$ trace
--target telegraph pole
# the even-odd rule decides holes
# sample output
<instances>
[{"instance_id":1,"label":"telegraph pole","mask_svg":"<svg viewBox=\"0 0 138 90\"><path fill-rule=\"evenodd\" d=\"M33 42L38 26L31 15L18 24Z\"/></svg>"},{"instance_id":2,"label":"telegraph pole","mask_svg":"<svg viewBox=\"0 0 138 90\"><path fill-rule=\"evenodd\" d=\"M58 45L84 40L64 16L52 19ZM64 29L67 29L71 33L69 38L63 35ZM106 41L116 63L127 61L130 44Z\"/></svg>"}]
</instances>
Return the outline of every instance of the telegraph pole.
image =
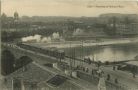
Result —
<instances>
[{"instance_id":1,"label":"telegraph pole","mask_svg":"<svg viewBox=\"0 0 138 90\"><path fill-rule=\"evenodd\" d=\"M70 68L72 71L72 56L71 45L71 41L70 43L69 46L70 44L69 50L70 48Z\"/></svg>"},{"instance_id":2,"label":"telegraph pole","mask_svg":"<svg viewBox=\"0 0 138 90\"><path fill-rule=\"evenodd\" d=\"M1 34L2 30L1 19L1 0L0 1L0 78L1 76Z\"/></svg>"},{"instance_id":3,"label":"telegraph pole","mask_svg":"<svg viewBox=\"0 0 138 90\"><path fill-rule=\"evenodd\" d=\"M82 60L84 60L84 52L83 41L82 42ZM84 62L85 61L82 61L82 67Z\"/></svg>"}]
</instances>

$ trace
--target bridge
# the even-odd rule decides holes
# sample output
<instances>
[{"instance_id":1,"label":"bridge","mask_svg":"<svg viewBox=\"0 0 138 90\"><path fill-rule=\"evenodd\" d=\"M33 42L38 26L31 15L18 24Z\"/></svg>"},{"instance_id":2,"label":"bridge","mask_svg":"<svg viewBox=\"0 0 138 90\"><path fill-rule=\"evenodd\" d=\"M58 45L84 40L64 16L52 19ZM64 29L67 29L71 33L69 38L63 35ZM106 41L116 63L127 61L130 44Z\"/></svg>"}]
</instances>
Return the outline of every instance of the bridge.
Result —
<instances>
[{"instance_id":1,"label":"bridge","mask_svg":"<svg viewBox=\"0 0 138 90\"><path fill-rule=\"evenodd\" d=\"M16 60L17 59L24 57L25 56L26 56L37 62L40 60L42 60L42 62L45 61L43 62L52 63L57 62L57 58L42 54L42 53L32 51L28 50L18 47L14 44L12 44L2 43L2 52L6 50L10 51L14 56Z\"/></svg>"},{"instance_id":2,"label":"bridge","mask_svg":"<svg viewBox=\"0 0 138 90\"><path fill-rule=\"evenodd\" d=\"M63 62L67 63L70 67L74 67L81 66L87 67L89 66L87 65L92 63L96 65L96 66L100 66L98 65L102 66L111 65L120 64L126 62L132 61L136 61L135 59L133 60L125 60L113 62L104 62L96 61L92 61L89 59L83 59L85 60L79 59L78 58L71 56L73 57L65 55L63 56L60 55L60 56L57 56L57 54L53 56L52 54L52 56L47 54L48 53L42 52L42 49L39 50L38 48L38 51L36 47L36 50L28 49L30 48L35 46L29 46L29 48L27 49L22 47L19 47L18 45L11 43L13 44L7 43L2 43L2 52L6 51L4 50L11 52L15 58L16 62L19 59L27 58L36 62L40 62L38 63L45 65L43 64L55 63L59 62ZM61 58L59 57L61 56Z\"/></svg>"},{"instance_id":3,"label":"bridge","mask_svg":"<svg viewBox=\"0 0 138 90\"><path fill-rule=\"evenodd\" d=\"M58 58L58 55L50 56L52 55L47 55L46 53L42 52L42 48L40 51L39 49L33 50L25 48L20 47L15 44L2 43L3 51L5 50L3 49L8 50L11 52L12 52L16 59L17 59L21 58L25 56L28 57L37 62L37 61L40 62L40 60L45 63L53 63L60 62L62 58L63 62L65 62L70 64L74 64L72 63L79 65L83 63L92 63L96 64L100 63L97 61L93 61L86 59L83 60L78 58L65 55L62 57L62 55L60 59L60 55ZM108 63L109 64L118 64L131 61L136 61L134 60L121 60L123 61L109 62ZM105 65L106 63L104 63L100 62L101 65ZM31 46L29 48L33 47L35 46Z\"/></svg>"},{"instance_id":4,"label":"bridge","mask_svg":"<svg viewBox=\"0 0 138 90\"><path fill-rule=\"evenodd\" d=\"M16 59L17 60L25 57L29 58L34 61L37 62L39 62L40 65L43 65L49 63L55 63L59 62L63 61L61 62L65 62L69 64L70 64L70 63L71 59L75 59L72 57L69 57L65 56L65 59L61 60L58 58L52 57L48 55L42 53L36 52L29 50L25 50L27 49L21 48L19 47L14 44L12 44L2 43L2 51L3 51L7 50L13 54ZM108 73L112 75L113 75L114 79L115 78L119 76L123 78L124 79L119 81L121 82L127 84L131 84L127 82L131 81L132 86L135 86L133 87L137 86L136 83L138 83L137 80L135 80L131 79L131 76L126 74L127 73L124 73L120 71L114 71L109 67L105 67L103 65L101 69L104 71L106 72L104 73ZM96 67L93 65L89 65L88 63L84 63L85 62L80 59L77 59L73 61L76 61L74 62L72 61L71 63L75 65L75 66L79 65L83 63L84 68L85 67L89 68L89 70L91 70ZM130 78L124 77L122 76L127 76ZM121 81L125 81L124 80L128 83L123 82ZM89 74L91 73L90 71ZM126 88L125 90L127 90Z\"/></svg>"}]
</instances>

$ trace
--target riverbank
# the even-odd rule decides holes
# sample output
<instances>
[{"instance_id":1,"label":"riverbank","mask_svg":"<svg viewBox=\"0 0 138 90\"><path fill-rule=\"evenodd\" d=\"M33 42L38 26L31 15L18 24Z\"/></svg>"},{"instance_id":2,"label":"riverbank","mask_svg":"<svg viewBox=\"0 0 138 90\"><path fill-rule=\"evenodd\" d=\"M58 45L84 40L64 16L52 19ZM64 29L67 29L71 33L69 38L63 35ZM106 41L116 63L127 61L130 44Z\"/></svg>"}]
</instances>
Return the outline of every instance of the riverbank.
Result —
<instances>
[{"instance_id":1,"label":"riverbank","mask_svg":"<svg viewBox=\"0 0 138 90\"><path fill-rule=\"evenodd\" d=\"M66 48L75 47L79 47L84 46L82 47L95 46L103 46L110 45L125 44L134 43L138 43L138 38L122 38L118 39L101 39L100 41L92 40L78 41L69 41L57 42L43 43L28 43L31 45L44 48L50 48L54 47L59 48Z\"/></svg>"}]
</instances>

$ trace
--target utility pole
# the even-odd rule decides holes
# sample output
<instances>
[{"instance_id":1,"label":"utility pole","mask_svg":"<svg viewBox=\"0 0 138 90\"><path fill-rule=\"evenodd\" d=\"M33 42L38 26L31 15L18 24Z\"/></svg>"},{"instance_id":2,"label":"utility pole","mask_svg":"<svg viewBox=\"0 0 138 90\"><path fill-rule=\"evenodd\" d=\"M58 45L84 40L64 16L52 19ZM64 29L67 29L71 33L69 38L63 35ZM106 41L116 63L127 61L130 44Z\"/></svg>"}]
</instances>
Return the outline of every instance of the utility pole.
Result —
<instances>
[{"instance_id":1,"label":"utility pole","mask_svg":"<svg viewBox=\"0 0 138 90\"><path fill-rule=\"evenodd\" d=\"M74 60L74 68L75 66L75 55L76 57L75 52L75 47L74 49L74 53L73 51L74 56L73 60L74 58L73 62Z\"/></svg>"},{"instance_id":2,"label":"utility pole","mask_svg":"<svg viewBox=\"0 0 138 90\"><path fill-rule=\"evenodd\" d=\"M14 90L14 78L12 78L12 90Z\"/></svg>"},{"instance_id":3,"label":"utility pole","mask_svg":"<svg viewBox=\"0 0 138 90\"><path fill-rule=\"evenodd\" d=\"M84 50L83 47L84 49L83 44L83 40L82 42L82 60L84 60ZM82 61L82 65L83 67L83 62L85 61Z\"/></svg>"},{"instance_id":4,"label":"utility pole","mask_svg":"<svg viewBox=\"0 0 138 90\"><path fill-rule=\"evenodd\" d=\"M21 90L25 90L24 81L23 80L19 80L21 81Z\"/></svg>"},{"instance_id":5,"label":"utility pole","mask_svg":"<svg viewBox=\"0 0 138 90\"><path fill-rule=\"evenodd\" d=\"M70 43L70 68L72 71L72 55L71 52L72 54L71 47L71 41Z\"/></svg>"},{"instance_id":6,"label":"utility pole","mask_svg":"<svg viewBox=\"0 0 138 90\"><path fill-rule=\"evenodd\" d=\"M1 72L1 37L2 27L1 23L2 25L1 20L1 0L0 1L0 74ZM0 76L1 78L1 74Z\"/></svg>"}]
</instances>

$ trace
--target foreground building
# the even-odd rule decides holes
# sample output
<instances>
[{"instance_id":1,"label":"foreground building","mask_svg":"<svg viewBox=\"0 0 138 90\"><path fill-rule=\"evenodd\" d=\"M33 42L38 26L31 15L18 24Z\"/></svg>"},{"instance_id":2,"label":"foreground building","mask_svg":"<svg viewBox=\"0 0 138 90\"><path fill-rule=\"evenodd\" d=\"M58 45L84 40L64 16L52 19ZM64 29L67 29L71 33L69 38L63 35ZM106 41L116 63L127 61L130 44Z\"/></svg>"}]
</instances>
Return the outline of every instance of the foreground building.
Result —
<instances>
[{"instance_id":1,"label":"foreground building","mask_svg":"<svg viewBox=\"0 0 138 90\"><path fill-rule=\"evenodd\" d=\"M6 89L7 90L90 90L92 89L89 88L94 88L94 89L93 90L97 90L95 86L95 88L92 86L94 85L90 86L83 86L84 84L85 83L80 80L71 79L67 76L65 74L61 75L60 73L58 74L59 71L55 70L57 69L53 69L48 67L45 68L40 66L33 62L23 67L12 73L4 78L3 82L5 85L4 90Z\"/></svg>"}]
</instances>

